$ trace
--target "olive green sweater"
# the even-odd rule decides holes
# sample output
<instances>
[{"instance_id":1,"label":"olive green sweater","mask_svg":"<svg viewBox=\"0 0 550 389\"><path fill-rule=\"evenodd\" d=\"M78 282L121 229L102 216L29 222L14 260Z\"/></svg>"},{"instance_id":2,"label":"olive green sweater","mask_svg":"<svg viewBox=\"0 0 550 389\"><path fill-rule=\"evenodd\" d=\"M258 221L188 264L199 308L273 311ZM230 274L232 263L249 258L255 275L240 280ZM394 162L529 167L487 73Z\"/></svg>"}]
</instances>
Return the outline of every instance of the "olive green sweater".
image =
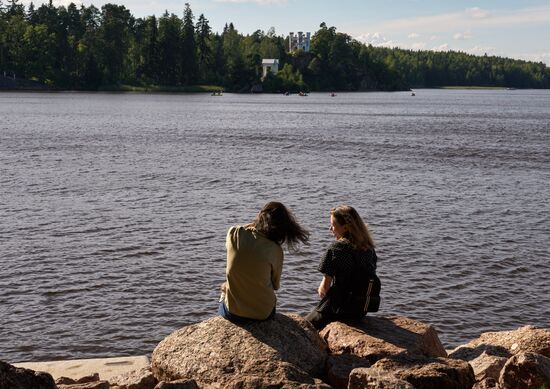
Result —
<instances>
[{"instance_id":1,"label":"olive green sweater","mask_svg":"<svg viewBox=\"0 0 550 389\"><path fill-rule=\"evenodd\" d=\"M227 258L226 281L221 288L225 294L224 302L230 313L247 318L263 320L269 316L276 304L275 290L279 289L283 262L283 251L280 245L269 239L252 227L233 226L229 229L226 239Z\"/></svg>"}]
</instances>

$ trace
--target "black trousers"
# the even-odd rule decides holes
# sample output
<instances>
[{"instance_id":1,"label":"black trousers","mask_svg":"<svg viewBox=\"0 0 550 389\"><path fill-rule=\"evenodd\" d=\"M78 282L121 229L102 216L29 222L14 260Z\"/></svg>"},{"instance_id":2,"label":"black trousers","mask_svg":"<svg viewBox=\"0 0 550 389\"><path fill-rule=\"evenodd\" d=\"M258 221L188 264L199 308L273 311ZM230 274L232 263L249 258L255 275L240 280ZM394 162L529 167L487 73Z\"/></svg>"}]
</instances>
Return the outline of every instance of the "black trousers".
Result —
<instances>
[{"instance_id":1,"label":"black trousers","mask_svg":"<svg viewBox=\"0 0 550 389\"><path fill-rule=\"evenodd\" d=\"M305 320L309 321L317 330L321 330L323 328L328 324L333 321L337 320L333 314L326 312L327 313L319 312L315 309L305 316Z\"/></svg>"},{"instance_id":2,"label":"black trousers","mask_svg":"<svg viewBox=\"0 0 550 389\"><path fill-rule=\"evenodd\" d=\"M353 325L355 323L359 322L365 315L359 316L361 317L356 316L342 315L334 314L330 312L320 312L315 309L305 316L305 319L311 323L317 330L321 330L328 324L335 321L338 321Z\"/></svg>"}]
</instances>

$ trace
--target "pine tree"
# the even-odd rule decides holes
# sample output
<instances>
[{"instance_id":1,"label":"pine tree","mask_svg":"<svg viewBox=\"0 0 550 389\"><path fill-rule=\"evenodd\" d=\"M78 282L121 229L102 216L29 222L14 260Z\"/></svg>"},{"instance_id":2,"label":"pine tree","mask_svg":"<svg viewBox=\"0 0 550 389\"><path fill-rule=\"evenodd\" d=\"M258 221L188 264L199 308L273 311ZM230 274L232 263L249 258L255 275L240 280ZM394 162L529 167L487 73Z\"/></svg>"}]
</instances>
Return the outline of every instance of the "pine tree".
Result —
<instances>
[{"instance_id":1,"label":"pine tree","mask_svg":"<svg viewBox=\"0 0 550 389\"><path fill-rule=\"evenodd\" d=\"M156 17L154 15L149 17L145 20L142 57L143 59L142 70L145 77L155 82L159 81L158 71L157 67L159 56L158 26Z\"/></svg>"},{"instance_id":2,"label":"pine tree","mask_svg":"<svg viewBox=\"0 0 550 389\"><path fill-rule=\"evenodd\" d=\"M181 49L182 45L181 38L182 22L176 15L166 12L159 20L158 37L159 35L158 44L159 55L158 60L158 74L161 84L166 85L177 85L180 83L181 67Z\"/></svg>"},{"instance_id":3,"label":"pine tree","mask_svg":"<svg viewBox=\"0 0 550 389\"><path fill-rule=\"evenodd\" d=\"M184 85L189 85L197 82L197 47L195 39L195 28L193 22L194 17L190 7L189 3L185 3L185 7L183 20L182 43L182 76L181 78Z\"/></svg>"},{"instance_id":4,"label":"pine tree","mask_svg":"<svg viewBox=\"0 0 550 389\"><path fill-rule=\"evenodd\" d=\"M206 80L212 60L212 51L210 45L210 41L211 29L206 18L201 14L197 22L196 29L196 33L197 41L196 39L197 49L197 61L199 76L202 81Z\"/></svg>"}]
</instances>

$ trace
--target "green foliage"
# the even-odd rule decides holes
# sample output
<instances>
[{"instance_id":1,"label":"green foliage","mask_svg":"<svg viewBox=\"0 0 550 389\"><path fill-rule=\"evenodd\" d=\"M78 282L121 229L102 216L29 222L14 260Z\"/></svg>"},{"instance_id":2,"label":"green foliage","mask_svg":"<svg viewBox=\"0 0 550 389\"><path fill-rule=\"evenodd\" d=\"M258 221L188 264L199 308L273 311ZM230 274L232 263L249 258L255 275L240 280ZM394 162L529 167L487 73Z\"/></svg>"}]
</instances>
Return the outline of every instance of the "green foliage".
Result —
<instances>
[{"instance_id":1,"label":"green foliage","mask_svg":"<svg viewBox=\"0 0 550 389\"><path fill-rule=\"evenodd\" d=\"M269 73L266 76L263 80L263 89L267 92L275 92L279 93L286 92L290 92L294 93L301 92L305 92L309 90L303 79L303 75L298 69L294 69L293 65L287 62L277 74Z\"/></svg>"},{"instance_id":2,"label":"green foliage","mask_svg":"<svg viewBox=\"0 0 550 389\"><path fill-rule=\"evenodd\" d=\"M310 53L299 50L289 54L287 37L277 35L272 27L266 32L258 30L249 35L240 34L232 23L227 24L221 34L213 33L205 16L201 14L196 22L189 4L185 4L182 17L166 12L159 18L153 16L135 19L123 5L105 4L100 10L94 6L54 6L52 1L37 7L31 2L26 10L19 0L0 0L0 71L67 89L152 90L204 90L199 85L215 85L229 91L247 91L261 83L265 92L292 92L312 90L405 90L411 87L485 87L550 88L550 70L545 64L487 56L475 56L459 52L416 51L373 47L359 42L323 23L312 37ZM281 68L277 74L269 74L261 80L263 58L277 58Z\"/></svg>"}]
</instances>

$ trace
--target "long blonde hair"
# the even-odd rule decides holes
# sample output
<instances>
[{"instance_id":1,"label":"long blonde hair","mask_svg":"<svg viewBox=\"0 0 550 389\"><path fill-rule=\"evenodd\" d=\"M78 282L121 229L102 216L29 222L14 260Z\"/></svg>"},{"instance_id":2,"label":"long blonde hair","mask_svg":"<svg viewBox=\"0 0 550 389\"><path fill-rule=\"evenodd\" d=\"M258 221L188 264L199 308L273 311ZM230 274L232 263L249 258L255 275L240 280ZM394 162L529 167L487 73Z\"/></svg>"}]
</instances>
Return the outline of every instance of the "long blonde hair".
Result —
<instances>
[{"instance_id":1,"label":"long blonde hair","mask_svg":"<svg viewBox=\"0 0 550 389\"><path fill-rule=\"evenodd\" d=\"M358 213L353 207L346 205L340 205L330 210L330 213L338 223L343 226L347 226L347 230L344 236L352 245L361 250L367 250L375 247L375 244L366 224L362 219Z\"/></svg>"}]
</instances>

